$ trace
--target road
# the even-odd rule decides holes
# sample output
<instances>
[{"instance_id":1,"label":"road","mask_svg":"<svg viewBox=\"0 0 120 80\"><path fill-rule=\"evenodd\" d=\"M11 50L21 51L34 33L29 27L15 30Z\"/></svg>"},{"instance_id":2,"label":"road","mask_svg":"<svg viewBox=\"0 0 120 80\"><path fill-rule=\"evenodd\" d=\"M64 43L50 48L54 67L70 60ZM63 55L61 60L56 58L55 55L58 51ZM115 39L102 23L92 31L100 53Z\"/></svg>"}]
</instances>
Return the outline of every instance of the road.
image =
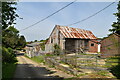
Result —
<instances>
[{"instance_id":1,"label":"road","mask_svg":"<svg viewBox=\"0 0 120 80\"><path fill-rule=\"evenodd\" d=\"M18 57L17 55L18 62L14 77L15 78L67 78L74 77L72 75L68 74L65 73L59 70L53 69L55 68L50 68L42 64L39 64L33 61L28 58L24 57L24 55L19 55Z\"/></svg>"}]
</instances>

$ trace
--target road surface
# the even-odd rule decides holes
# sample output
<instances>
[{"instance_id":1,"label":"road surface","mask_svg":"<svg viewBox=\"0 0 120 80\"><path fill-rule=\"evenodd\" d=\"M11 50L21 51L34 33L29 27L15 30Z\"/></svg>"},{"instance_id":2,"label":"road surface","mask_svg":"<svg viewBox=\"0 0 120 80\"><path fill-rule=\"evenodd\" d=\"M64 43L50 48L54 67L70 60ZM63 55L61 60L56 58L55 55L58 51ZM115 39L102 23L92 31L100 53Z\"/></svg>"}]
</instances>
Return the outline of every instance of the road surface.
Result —
<instances>
[{"instance_id":1,"label":"road surface","mask_svg":"<svg viewBox=\"0 0 120 80\"><path fill-rule=\"evenodd\" d=\"M72 75L68 74L65 73L59 70L53 69L55 68L50 68L42 64L39 64L33 61L28 58L24 57L24 55L19 55L18 57L17 55L18 63L15 73L14 78L30 78L28 79L32 78L30 79L35 78L39 78L37 79L42 78L67 78L74 77Z\"/></svg>"}]
</instances>

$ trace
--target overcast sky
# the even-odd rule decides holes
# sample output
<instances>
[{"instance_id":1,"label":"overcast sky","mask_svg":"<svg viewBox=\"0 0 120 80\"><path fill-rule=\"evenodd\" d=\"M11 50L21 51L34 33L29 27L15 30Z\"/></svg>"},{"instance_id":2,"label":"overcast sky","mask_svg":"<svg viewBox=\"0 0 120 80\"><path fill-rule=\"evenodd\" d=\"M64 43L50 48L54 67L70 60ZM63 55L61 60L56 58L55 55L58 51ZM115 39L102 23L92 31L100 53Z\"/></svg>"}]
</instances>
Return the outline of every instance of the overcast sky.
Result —
<instances>
[{"instance_id":1,"label":"overcast sky","mask_svg":"<svg viewBox=\"0 0 120 80\"><path fill-rule=\"evenodd\" d=\"M44 21L34 26L23 31L20 31L20 34L25 36L26 40L29 41L39 40L48 38L50 34L55 26L56 25L67 25L73 23L77 21L79 21L95 13L101 9L105 7L111 3L112 2L78 2L74 3L63 10L56 14ZM17 5L17 12L19 16L23 18L24 19L17 19L15 27L19 30L23 29L29 26L42 19L56 11L71 2L19 2ZM92 31L95 36L98 37L103 37L108 36L106 35L110 33L109 32L108 30L110 29L113 22L117 20L116 19L114 15L112 14L117 12L117 3L115 3L108 8L97 15L85 21L75 25L69 26L71 27L83 29Z\"/></svg>"}]
</instances>

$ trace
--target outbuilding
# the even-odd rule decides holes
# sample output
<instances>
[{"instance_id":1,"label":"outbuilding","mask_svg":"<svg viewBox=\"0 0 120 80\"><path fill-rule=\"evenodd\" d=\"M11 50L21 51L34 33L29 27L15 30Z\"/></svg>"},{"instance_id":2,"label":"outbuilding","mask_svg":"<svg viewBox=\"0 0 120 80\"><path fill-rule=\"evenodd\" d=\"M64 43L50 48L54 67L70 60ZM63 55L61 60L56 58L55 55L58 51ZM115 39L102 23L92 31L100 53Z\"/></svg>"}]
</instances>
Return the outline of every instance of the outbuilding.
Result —
<instances>
[{"instance_id":1,"label":"outbuilding","mask_svg":"<svg viewBox=\"0 0 120 80\"><path fill-rule=\"evenodd\" d=\"M101 57L109 57L119 55L120 57L120 35L116 33L114 33L105 38L101 41Z\"/></svg>"},{"instance_id":2,"label":"outbuilding","mask_svg":"<svg viewBox=\"0 0 120 80\"><path fill-rule=\"evenodd\" d=\"M26 55L31 58L31 57L38 56L40 51L41 51L40 43L42 42L33 42L35 43L27 44L25 48L26 50Z\"/></svg>"},{"instance_id":3,"label":"outbuilding","mask_svg":"<svg viewBox=\"0 0 120 80\"><path fill-rule=\"evenodd\" d=\"M60 47L62 51L69 53L74 53L78 52L80 53L85 52L89 52L94 53L98 52L98 43L97 39L91 31L82 29L69 27L65 26L56 25L53 30L49 37L48 41L46 43L45 47L45 51L48 53L53 53L54 49L54 44L58 44Z\"/></svg>"}]
</instances>

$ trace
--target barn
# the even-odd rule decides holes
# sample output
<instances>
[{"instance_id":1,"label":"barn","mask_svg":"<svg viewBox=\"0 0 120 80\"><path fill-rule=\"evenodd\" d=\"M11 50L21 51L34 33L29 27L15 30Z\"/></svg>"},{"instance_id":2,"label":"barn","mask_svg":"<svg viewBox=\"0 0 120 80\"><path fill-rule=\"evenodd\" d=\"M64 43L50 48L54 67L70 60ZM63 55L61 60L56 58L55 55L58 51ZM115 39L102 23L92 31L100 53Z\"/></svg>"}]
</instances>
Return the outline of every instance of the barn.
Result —
<instances>
[{"instance_id":1,"label":"barn","mask_svg":"<svg viewBox=\"0 0 120 80\"><path fill-rule=\"evenodd\" d=\"M85 52L89 52L94 53L98 52L98 44L97 39L91 31L77 28L74 28L66 26L55 25L55 26L49 37L49 38L45 45L45 51L48 53L53 53L54 49L54 44L58 44L60 47L62 51L69 53L75 53L80 52L78 53Z\"/></svg>"}]
</instances>

